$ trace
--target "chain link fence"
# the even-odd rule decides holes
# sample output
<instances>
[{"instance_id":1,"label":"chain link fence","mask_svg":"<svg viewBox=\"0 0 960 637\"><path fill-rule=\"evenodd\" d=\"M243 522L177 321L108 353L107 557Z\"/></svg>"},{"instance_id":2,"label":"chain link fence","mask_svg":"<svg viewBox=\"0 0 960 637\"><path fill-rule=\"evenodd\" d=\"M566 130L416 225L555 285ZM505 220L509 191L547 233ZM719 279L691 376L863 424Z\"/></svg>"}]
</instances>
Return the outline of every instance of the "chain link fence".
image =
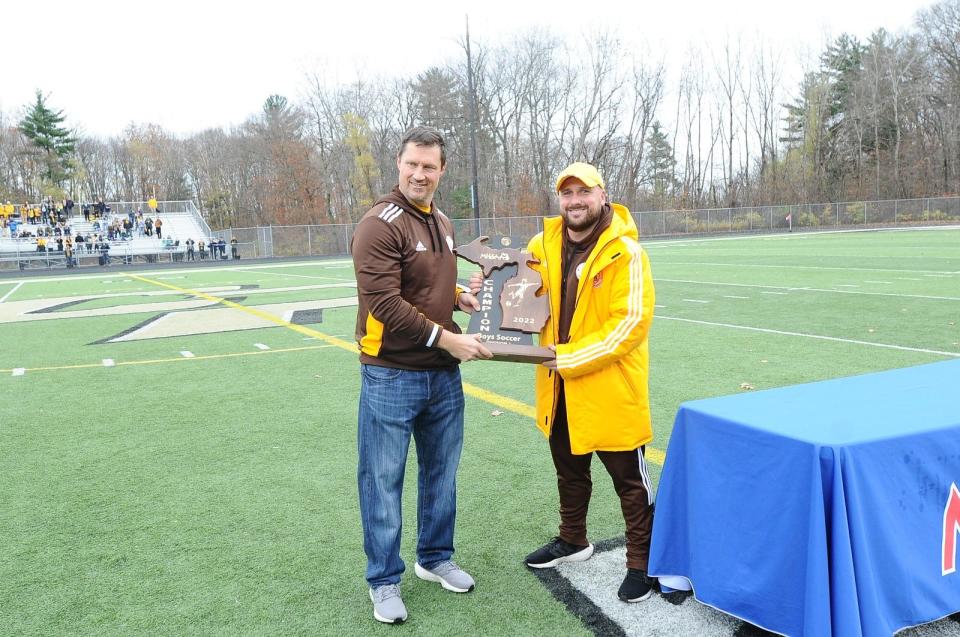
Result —
<instances>
[{"instance_id":1,"label":"chain link fence","mask_svg":"<svg viewBox=\"0 0 960 637\"><path fill-rule=\"evenodd\" d=\"M960 223L960 196L920 199L706 209L654 211L632 213L642 238L793 231L921 225L944 225ZM244 255L255 258L305 256L331 257L348 255L355 224L274 226L228 229L213 234L228 241L236 237ZM542 229L542 216L453 219L457 242L464 245L478 236L508 236L524 242Z\"/></svg>"}]
</instances>

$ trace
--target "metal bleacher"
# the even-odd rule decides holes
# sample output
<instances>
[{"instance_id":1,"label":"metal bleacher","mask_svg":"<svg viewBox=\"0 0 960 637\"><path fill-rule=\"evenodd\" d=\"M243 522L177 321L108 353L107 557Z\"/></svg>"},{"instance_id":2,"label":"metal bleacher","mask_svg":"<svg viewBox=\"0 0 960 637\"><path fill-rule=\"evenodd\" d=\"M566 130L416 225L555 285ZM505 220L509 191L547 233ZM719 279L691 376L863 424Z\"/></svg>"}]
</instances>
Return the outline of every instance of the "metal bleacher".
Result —
<instances>
[{"instance_id":1,"label":"metal bleacher","mask_svg":"<svg viewBox=\"0 0 960 637\"><path fill-rule=\"evenodd\" d=\"M22 238L11 238L8 232L0 233L0 269L55 268L117 263L181 261L186 251L185 241L191 237L194 241L207 240L213 234L192 201L158 201L157 214L144 214L162 220L162 240L154 236L140 236L135 233L131 238L106 241L106 227L115 220L121 220L137 210L149 211L146 202L111 202L107 218L96 221L86 221L77 206L66 222L75 238L78 234L95 238L100 234L109 248L105 254L100 250L91 250L85 245L80 249L75 249L73 261L69 264L64 252L56 250L56 237L47 237L47 251L38 251L36 237L39 224L18 224L17 233L25 231L33 236Z\"/></svg>"}]
</instances>

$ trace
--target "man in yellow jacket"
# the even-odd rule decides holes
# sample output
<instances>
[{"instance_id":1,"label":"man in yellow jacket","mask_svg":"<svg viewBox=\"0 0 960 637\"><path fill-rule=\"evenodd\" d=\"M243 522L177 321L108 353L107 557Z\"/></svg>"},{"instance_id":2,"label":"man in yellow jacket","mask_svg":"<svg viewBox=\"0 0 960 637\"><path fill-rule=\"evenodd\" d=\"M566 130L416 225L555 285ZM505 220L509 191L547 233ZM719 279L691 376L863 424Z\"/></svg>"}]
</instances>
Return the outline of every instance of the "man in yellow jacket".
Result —
<instances>
[{"instance_id":1,"label":"man in yellow jacket","mask_svg":"<svg viewBox=\"0 0 960 637\"><path fill-rule=\"evenodd\" d=\"M653 439L648 394L648 334L652 323L655 293L648 258L638 242L638 229L625 206L607 203L604 181L595 167L579 162L569 165L555 181L561 216L544 219L544 231L533 238L528 248L538 261L550 307L550 317L540 334L540 344L556 350L556 357L536 370L536 409L538 426L548 438L558 480L560 507L559 536L524 559L529 568L551 568L561 563L587 560L594 550L587 537L586 520L592 486L589 467L595 452L613 480L626 523L626 574L617 596L625 602L641 602L653 593L646 573L652 523L653 496L644 457L645 446Z\"/></svg>"}]
</instances>

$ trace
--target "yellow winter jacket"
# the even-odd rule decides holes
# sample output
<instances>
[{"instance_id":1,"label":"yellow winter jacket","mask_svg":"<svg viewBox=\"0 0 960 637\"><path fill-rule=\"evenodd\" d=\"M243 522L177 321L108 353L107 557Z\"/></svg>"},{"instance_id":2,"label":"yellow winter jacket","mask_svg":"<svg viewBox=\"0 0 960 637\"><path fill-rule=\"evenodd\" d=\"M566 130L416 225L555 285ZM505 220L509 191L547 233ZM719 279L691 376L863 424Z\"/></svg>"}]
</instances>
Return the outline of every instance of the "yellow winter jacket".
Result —
<instances>
[{"instance_id":1,"label":"yellow winter jacket","mask_svg":"<svg viewBox=\"0 0 960 637\"><path fill-rule=\"evenodd\" d=\"M611 225L601 234L579 277L576 309L570 327L570 342L557 345L557 370L564 381L568 424L572 454L585 454L596 450L612 451L633 450L653 440L648 389L649 362L648 335L653 319L655 292L647 254L639 245L637 228L626 207L612 203L613 215ZM540 264L535 266L541 273L550 307L550 316L539 336L543 347L557 342L555 317L559 317L562 259L562 218L544 218L544 230L530 241L528 248ZM536 407L538 427L548 438L556 411L555 404L559 388L555 372L540 365L536 371Z\"/></svg>"}]
</instances>

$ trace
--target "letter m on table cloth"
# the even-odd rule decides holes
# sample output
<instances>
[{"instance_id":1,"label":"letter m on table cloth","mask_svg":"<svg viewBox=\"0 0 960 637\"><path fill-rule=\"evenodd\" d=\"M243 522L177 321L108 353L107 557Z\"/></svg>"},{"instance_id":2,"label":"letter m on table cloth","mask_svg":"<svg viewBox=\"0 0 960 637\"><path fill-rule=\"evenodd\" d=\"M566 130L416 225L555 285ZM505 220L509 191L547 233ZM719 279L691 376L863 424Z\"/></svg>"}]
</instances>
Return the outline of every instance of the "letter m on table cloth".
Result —
<instances>
[{"instance_id":1,"label":"letter m on table cloth","mask_svg":"<svg viewBox=\"0 0 960 637\"><path fill-rule=\"evenodd\" d=\"M942 549L942 575L946 575L956 572L957 538L960 533L960 491L954 482L951 487L944 513Z\"/></svg>"}]
</instances>

